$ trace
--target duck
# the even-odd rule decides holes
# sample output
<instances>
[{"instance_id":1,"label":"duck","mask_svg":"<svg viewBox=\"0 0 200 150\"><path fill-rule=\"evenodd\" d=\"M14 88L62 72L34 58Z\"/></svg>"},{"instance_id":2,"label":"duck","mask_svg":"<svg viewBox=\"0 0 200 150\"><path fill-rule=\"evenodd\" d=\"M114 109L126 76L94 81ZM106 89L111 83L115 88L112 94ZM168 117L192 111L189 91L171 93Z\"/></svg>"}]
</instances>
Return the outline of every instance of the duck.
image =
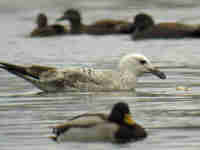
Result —
<instances>
[{"instance_id":1,"label":"duck","mask_svg":"<svg viewBox=\"0 0 200 150\"><path fill-rule=\"evenodd\" d=\"M72 8L67 10L63 13L65 14L56 20L59 21L67 20L70 22L71 26L71 34L79 34L84 33L96 35L115 34L132 33L134 29L133 23L127 21L121 20L105 19L97 21L92 24L88 25L83 24L82 22L82 18L80 12L76 9Z\"/></svg>"},{"instance_id":2,"label":"duck","mask_svg":"<svg viewBox=\"0 0 200 150\"><path fill-rule=\"evenodd\" d=\"M133 40L150 39L159 39L180 38L187 38L185 37L195 38L200 37L200 31L198 26L192 25L183 24L175 22L163 22L156 24L154 20L153 21L153 17L145 13L140 13L135 16L134 23L135 29L131 36Z\"/></svg>"},{"instance_id":3,"label":"duck","mask_svg":"<svg viewBox=\"0 0 200 150\"><path fill-rule=\"evenodd\" d=\"M141 140L147 137L147 133L145 129L135 121L132 119L129 107L127 103L123 102L119 102L115 104L114 105L110 113L111 114L102 114L104 113L85 115L79 115L79 116L67 121L63 124L54 126L52 131L53 135L53 136L48 137L54 141L59 142L71 141L92 142L103 141L105 142L124 143ZM94 119L88 118L92 116L94 117L92 118ZM95 120L94 118L95 116L96 118Z\"/></svg>"},{"instance_id":4,"label":"duck","mask_svg":"<svg viewBox=\"0 0 200 150\"><path fill-rule=\"evenodd\" d=\"M64 26L60 24L56 24L48 25L48 20L47 16L43 13L39 13L36 20L37 26L30 34L30 37L43 37L57 35L62 35L68 33L68 31L67 27Z\"/></svg>"},{"instance_id":5,"label":"duck","mask_svg":"<svg viewBox=\"0 0 200 150\"><path fill-rule=\"evenodd\" d=\"M4 62L0 62L0 68L5 70L12 74L22 78L32 84L36 87L45 92L75 92L80 91L84 92L93 91L97 92L100 91L126 91L135 90L136 86L137 79L145 74L152 74L162 79L166 79L166 74L152 64L149 59L143 55L135 53L131 53L124 56L120 59L118 67L114 69L94 69L90 67L74 67L58 68L49 66L33 65L28 66L22 65L18 65L10 63Z\"/></svg>"}]
</instances>

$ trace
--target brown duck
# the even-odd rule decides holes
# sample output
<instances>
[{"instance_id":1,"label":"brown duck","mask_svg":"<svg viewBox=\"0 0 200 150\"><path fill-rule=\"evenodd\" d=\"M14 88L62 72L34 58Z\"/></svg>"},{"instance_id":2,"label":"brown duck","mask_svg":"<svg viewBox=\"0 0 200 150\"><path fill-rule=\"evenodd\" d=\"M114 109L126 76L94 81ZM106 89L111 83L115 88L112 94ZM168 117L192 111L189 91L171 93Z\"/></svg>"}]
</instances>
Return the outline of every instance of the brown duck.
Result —
<instances>
[{"instance_id":1,"label":"brown duck","mask_svg":"<svg viewBox=\"0 0 200 150\"><path fill-rule=\"evenodd\" d=\"M56 24L48 25L48 20L47 16L43 13L39 13L41 14L38 14L36 21L37 25L37 29L36 27L30 34L31 37L42 37L49 36L58 35L62 35L68 33L68 29L64 26L59 24Z\"/></svg>"},{"instance_id":2,"label":"brown duck","mask_svg":"<svg viewBox=\"0 0 200 150\"><path fill-rule=\"evenodd\" d=\"M84 25L82 22L82 18L80 13L78 10L74 9L67 9L69 10L65 11L63 16L57 19L57 21L67 20L70 22L71 26L71 34L79 34L83 33L92 34L113 34L128 33L132 33L134 29L133 23L121 20L117 20L107 19L97 21L92 24L88 25Z\"/></svg>"},{"instance_id":3,"label":"brown duck","mask_svg":"<svg viewBox=\"0 0 200 150\"><path fill-rule=\"evenodd\" d=\"M136 40L143 39L151 39L176 38L184 38L188 37L192 38L196 38L200 36L200 31L199 27L193 25L189 25L173 22L165 22L157 24L156 25L153 19L150 15L143 13L139 13L141 14L136 15L134 21L135 26L135 30L132 34L132 39Z\"/></svg>"}]
</instances>

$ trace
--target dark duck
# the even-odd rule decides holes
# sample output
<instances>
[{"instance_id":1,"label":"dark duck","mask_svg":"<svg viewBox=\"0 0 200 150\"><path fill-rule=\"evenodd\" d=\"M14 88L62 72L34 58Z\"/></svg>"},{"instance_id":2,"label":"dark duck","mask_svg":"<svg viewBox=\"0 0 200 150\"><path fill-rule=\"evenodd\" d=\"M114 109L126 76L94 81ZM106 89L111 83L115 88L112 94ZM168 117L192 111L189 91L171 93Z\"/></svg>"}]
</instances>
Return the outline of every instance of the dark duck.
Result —
<instances>
[{"instance_id":1,"label":"dark duck","mask_svg":"<svg viewBox=\"0 0 200 150\"><path fill-rule=\"evenodd\" d=\"M67 9L69 10L65 11L63 16L57 19L57 21L67 20L70 22L71 26L71 34L79 34L84 33L97 35L100 34L100 35L105 34L115 34L132 33L134 29L133 23L131 23L127 21L119 20L105 19L97 21L92 24L88 25L83 24L81 15L79 11L75 9Z\"/></svg>"},{"instance_id":2,"label":"dark duck","mask_svg":"<svg viewBox=\"0 0 200 150\"><path fill-rule=\"evenodd\" d=\"M134 21L135 26L135 30L132 34L132 39L136 40L145 39L159 39L180 38L187 38L187 37L191 38L195 38L200 37L200 30L198 26L192 25L183 24L175 22L166 22L155 24L154 20L153 19L150 15L143 13L139 13L141 14L136 15Z\"/></svg>"},{"instance_id":3,"label":"dark duck","mask_svg":"<svg viewBox=\"0 0 200 150\"><path fill-rule=\"evenodd\" d=\"M57 35L62 35L68 33L68 31L67 27L63 26L64 25L56 24L48 25L48 20L47 16L43 13L39 13L41 14L38 14L36 21L37 26L30 34L31 37L43 37Z\"/></svg>"},{"instance_id":4,"label":"dark duck","mask_svg":"<svg viewBox=\"0 0 200 150\"><path fill-rule=\"evenodd\" d=\"M147 133L143 127L137 123L132 119L129 107L127 103L123 102L117 102L113 107L110 113L110 114L97 113L95 114L83 114L75 117L63 124L52 127L53 129L53 134L55 135L48 137L57 142L70 141L94 142L100 141L120 143L126 143L128 142L141 140L147 137Z\"/></svg>"}]
</instances>

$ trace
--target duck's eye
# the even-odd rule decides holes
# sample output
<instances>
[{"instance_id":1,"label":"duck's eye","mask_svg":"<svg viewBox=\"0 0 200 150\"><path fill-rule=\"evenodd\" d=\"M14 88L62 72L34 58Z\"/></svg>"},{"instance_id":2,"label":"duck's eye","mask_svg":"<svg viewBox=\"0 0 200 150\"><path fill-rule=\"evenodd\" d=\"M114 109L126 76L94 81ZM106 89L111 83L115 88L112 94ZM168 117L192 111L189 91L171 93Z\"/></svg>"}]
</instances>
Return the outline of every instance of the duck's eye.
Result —
<instances>
[{"instance_id":1,"label":"duck's eye","mask_svg":"<svg viewBox=\"0 0 200 150\"><path fill-rule=\"evenodd\" d=\"M143 65L147 63L145 60L140 60L140 64L144 64Z\"/></svg>"}]
</instances>

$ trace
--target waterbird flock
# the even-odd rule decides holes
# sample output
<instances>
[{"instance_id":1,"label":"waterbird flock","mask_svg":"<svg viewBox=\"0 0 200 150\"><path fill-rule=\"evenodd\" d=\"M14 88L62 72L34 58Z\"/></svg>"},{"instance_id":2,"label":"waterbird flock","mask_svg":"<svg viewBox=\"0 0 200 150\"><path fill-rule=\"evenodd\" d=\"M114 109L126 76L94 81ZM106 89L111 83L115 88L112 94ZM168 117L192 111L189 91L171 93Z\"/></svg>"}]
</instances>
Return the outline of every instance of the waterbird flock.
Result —
<instances>
[{"instance_id":1,"label":"waterbird flock","mask_svg":"<svg viewBox=\"0 0 200 150\"><path fill-rule=\"evenodd\" d=\"M195 25L184 24L176 22L165 22L155 23L154 18L150 14L144 13L139 13L134 16L132 21L121 20L113 19L107 19L107 18L99 20L91 24L85 25L81 13L76 9L72 8L66 10L62 16L56 19L57 23L56 24L48 25L47 21L47 17L43 12L38 15L36 20L37 26L30 34L31 37L39 37L57 35L68 34L66 35L75 34L80 34L99 35L122 34L126 34L130 35L131 39L135 40L154 39L165 39L174 38L172 39L179 38L200 38L200 28L199 24ZM70 26L64 26L58 23L64 20L69 21Z\"/></svg>"},{"instance_id":2,"label":"waterbird flock","mask_svg":"<svg viewBox=\"0 0 200 150\"><path fill-rule=\"evenodd\" d=\"M136 89L136 79L146 73L150 73L162 79L166 79L166 75L156 67L144 56L140 54L129 54L123 57L122 57L116 70L103 70L90 68L78 67L59 68L39 65L25 66L0 61L0 68L5 70L27 81L44 92L61 92L74 91L78 92L83 91L109 91L132 90ZM39 13L36 20L37 27L30 33L30 37L40 37L77 34L102 35L107 35L111 34L115 35L120 34L129 34L132 40L156 39L183 38L199 38L200 34L200 29L199 25L190 25L173 22L166 22L156 23L151 15L144 13L136 14L132 21L106 19L100 20L88 25L84 24L84 22L80 12L76 9L72 8L65 11L63 15L56 20L57 24L48 24L48 19L45 13ZM51 139L58 142L65 141L109 141L119 143L124 143L143 139L148 136L146 130L132 119L128 104L124 102L115 103L110 113L110 114L97 113L91 114L82 114L75 117L60 125L51 127L54 135L49 137ZM70 26L60 24L57 22L64 20L69 21Z\"/></svg>"}]
</instances>

